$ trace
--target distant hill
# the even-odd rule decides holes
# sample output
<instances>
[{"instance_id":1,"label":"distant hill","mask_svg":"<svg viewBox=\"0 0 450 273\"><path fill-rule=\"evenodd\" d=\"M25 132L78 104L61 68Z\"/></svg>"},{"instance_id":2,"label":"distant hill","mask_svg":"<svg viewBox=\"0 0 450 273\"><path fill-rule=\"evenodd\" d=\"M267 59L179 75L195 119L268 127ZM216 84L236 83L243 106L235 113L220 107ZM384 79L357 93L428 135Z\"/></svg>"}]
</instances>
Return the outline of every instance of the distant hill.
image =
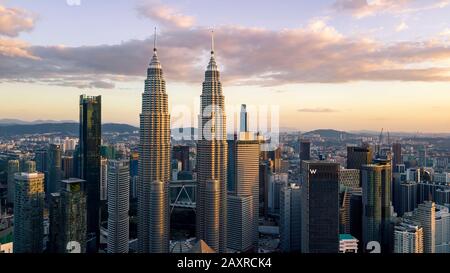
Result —
<instances>
[{"instance_id":1,"label":"distant hill","mask_svg":"<svg viewBox=\"0 0 450 273\"><path fill-rule=\"evenodd\" d=\"M303 136L306 136L319 135L324 138L335 139L346 138L353 137L354 135L343 131L339 131L330 129L318 129L320 130L316 130L308 132L303 134Z\"/></svg>"},{"instance_id":2,"label":"distant hill","mask_svg":"<svg viewBox=\"0 0 450 273\"><path fill-rule=\"evenodd\" d=\"M41 120L29 121L25 121L17 119L0 119L0 125L26 125L45 124L49 124L68 123L76 123L76 121L70 120L63 120L59 121L55 120Z\"/></svg>"},{"instance_id":3,"label":"distant hill","mask_svg":"<svg viewBox=\"0 0 450 273\"><path fill-rule=\"evenodd\" d=\"M54 123L32 124L15 124L11 125L7 124L0 124L0 136L9 136L30 134L37 134L58 133L77 136L79 133L79 123ZM131 133L140 129L131 125L123 124L115 124L109 123L102 125L102 133L110 133L114 132L121 133Z\"/></svg>"}]
</instances>

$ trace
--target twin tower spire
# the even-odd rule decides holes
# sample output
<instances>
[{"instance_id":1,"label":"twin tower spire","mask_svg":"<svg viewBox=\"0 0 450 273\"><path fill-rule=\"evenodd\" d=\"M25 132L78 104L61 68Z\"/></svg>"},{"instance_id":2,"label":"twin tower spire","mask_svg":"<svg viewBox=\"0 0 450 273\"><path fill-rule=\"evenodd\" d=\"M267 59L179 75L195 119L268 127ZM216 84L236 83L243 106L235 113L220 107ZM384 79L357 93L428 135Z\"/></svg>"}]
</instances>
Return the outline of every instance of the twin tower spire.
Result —
<instances>
[{"instance_id":1,"label":"twin tower spire","mask_svg":"<svg viewBox=\"0 0 450 273\"><path fill-rule=\"evenodd\" d=\"M153 51L153 56L150 63L150 68L162 68L157 55L157 30L155 26L154 32ZM215 59L215 49L214 36L214 32L215 31L211 30L211 57L207 70L210 71L214 71L218 70L218 68Z\"/></svg>"}]
</instances>

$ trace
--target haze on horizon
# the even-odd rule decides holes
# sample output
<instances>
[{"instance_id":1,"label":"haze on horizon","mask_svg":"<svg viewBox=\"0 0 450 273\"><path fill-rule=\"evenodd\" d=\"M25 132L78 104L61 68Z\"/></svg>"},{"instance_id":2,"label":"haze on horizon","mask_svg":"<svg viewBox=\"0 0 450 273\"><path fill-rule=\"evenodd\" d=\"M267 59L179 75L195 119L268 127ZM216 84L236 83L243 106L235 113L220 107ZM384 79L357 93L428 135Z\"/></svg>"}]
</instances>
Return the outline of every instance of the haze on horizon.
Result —
<instances>
[{"instance_id":1,"label":"haze on horizon","mask_svg":"<svg viewBox=\"0 0 450 273\"><path fill-rule=\"evenodd\" d=\"M320 128L329 128L348 131L357 130L379 131L383 128L392 132L450 132L450 18L450 0L362 0L282 1L225 1L189 0L149 1L137 0L129 1L81 0L80 5L69 5L67 0L50 1L0 0L0 119L11 118L26 120L78 120L79 94L103 95L103 121L138 125L144 81L153 46L153 28L158 26L158 52L166 77L169 103L172 108L183 105L191 109L194 116L198 108L204 71L208 62L210 43L210 29L214 28L216 39L216 55L221 71L227 105L237 106L243 104L280 106L280 126L307 131Z\"/></svg>"}]
</instances>

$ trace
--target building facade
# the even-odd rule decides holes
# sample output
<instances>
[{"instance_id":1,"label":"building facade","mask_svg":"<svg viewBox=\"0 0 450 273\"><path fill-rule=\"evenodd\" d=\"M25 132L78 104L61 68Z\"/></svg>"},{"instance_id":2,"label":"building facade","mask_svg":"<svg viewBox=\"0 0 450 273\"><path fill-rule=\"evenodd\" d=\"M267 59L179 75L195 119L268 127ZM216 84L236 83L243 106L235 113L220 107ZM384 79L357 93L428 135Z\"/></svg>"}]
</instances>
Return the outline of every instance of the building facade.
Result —
<instances>
[{"instance_id":1,"label":"building facade","mask_svg":"<svg viewBox=\"0 0 450 273\"><path fill-rule=\"evenodd\" d=\"M339 249L339 184L340 164L322 161L304 161L302 164L303 181L302 186L302 200L301 209L302 213L301 222L302 229L301 244L303 253L338 253Z\"/></svg>"},{"instance_id":2,"label":"building facade","mask_svg":"<svg viewBox=\"0 0 450 273\"><path fill-rule=\"evenodd\" d=\"M88 252L97 252L100 240L100 159L101 135L102 137L101 128L101 96L92 97L84 95L80 95L80 122L78 170L80 178L86 181L87 207L87 216Z\"/></svg>"},{"instance_id":3,"label":"building facade","mask_svg":"<svg viewBox=\"0 0 450 273\"><path fill-rule=\"evenodd\" d=\"M110 161L108 164L108 221L108 232L107 253L128 253L129 247L129 216L130 184L129 161Z\"/></svg>"},{"instance_id":4,"label":"building facade","mask_svg":"<svg viewBox=\"0 0 450 273\"><path fill-rule=\"evenodd\" d=\"M297 252L301 251L301 190L299 185L291 184L281 189L280 198L280 247L283 252Z\"/></svg>"},{"instance_id":5,"label":"building facade","mask_svg":"<svg viewBox=\"0 0 450 273\"><path fill-rule=\"evenodd\" d=\"M13 247L14 253L41 253L43 250L44 224L43 226L44 215L44 199L45 195L44 186L44 174L40 173L16 173L14 177L15 181L14 221L14 238Z\"/></svg>"}]
</instances>

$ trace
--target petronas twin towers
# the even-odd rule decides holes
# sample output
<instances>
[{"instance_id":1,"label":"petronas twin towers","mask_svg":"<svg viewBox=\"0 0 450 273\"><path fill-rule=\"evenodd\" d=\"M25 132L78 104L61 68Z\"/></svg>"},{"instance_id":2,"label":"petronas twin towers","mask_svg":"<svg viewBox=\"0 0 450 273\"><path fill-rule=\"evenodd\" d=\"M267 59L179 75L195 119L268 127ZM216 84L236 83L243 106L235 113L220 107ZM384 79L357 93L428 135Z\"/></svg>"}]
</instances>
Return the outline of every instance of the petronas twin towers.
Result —
<instances>
[{"instance_id":1,"label":"petronas twin towers","mask_svg":"<svg viewBox=\"0 0 450 273\"><path fill-rule=\"evenodd\" d=\"M153 56L147 71L147 78L145 82L145 90L142 97L142 112L140 116L139 174L138 195L138 244L140 253L169 253L170 225L170 204L169 191L170 169L170 115L168 111L168 98L162 69L157 54L155 33L155 43ZM201 106L199 120L199 138L197 146L197 161L198 177L196 216L196 229L197 239L204 241L217 252L226 252L226 228L226 204L227 192L226 188L227 160L226 123L224 99L219 73L215 59L213 37L211 47L211 58L205 74L201 99Z\"/></svg>"}]
</instances>

